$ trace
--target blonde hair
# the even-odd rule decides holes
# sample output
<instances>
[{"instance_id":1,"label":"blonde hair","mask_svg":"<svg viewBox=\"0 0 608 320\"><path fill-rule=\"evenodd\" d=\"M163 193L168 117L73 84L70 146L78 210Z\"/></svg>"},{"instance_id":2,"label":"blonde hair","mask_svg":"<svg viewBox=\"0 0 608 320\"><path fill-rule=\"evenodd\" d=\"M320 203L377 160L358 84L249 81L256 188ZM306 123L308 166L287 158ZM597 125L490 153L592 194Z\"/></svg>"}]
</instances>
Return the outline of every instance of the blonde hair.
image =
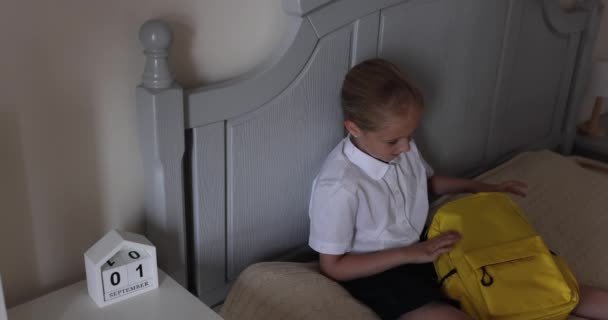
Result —
<instances>
[{"instance_id":1,"label":"blonde hair","mask_svg":"<svg viewBox=\"0 0 608 320\"><path fill-rule=\"evenodd\" d=\"M407 114L411 107L422 108L424 104L421 92L408 82L397 66L383 59L371 59L358 64L348 72L344 80L341 95L341 103L345 119L354 122L361 130L374 131L381 129L385 118L399 114Z\"/></svg>"}]
</instances>

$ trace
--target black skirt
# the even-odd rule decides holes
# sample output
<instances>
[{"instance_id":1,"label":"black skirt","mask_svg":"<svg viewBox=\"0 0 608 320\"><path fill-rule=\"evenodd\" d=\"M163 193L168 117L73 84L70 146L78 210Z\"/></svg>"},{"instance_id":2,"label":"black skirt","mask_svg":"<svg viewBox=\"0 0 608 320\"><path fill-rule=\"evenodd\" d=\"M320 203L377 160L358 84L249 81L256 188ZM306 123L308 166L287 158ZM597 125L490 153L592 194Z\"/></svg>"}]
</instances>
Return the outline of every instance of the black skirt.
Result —
<instances>
[{"instance_id":1,"label":"black skirt","mask_svg":"<svg viewBox=\"0 0 608 320\"><path fill-rule=\"evenodd\" d=\"M414 264L403 265L372 276L346 281L340 283L352 296L370 308L384 320L393 320L408 312L412 311L431 302L445 303L458 307L458 302L445 297L441 291L436 279L436 274L432 263Z\"/></svg>"}]
</instances>

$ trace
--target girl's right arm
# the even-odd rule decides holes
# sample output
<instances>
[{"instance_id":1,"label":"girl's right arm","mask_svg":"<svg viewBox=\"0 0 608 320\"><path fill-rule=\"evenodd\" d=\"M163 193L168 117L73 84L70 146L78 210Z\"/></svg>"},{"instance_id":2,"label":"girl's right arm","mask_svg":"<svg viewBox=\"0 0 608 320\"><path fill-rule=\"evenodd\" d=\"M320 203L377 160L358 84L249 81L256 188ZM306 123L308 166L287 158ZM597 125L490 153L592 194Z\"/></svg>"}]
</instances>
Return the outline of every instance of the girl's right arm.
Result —
<instances>
[{"instance_id":1,"label":"girl's right arm","mask_svg":"<svg viewBox=\"0 0 608 320\"><path fill-rule=\"evenodd\" d=\"M395 248L371 253L359 254L346 254L340 255L320 254L320 264L321 270L324 274L333 279L339 281L345 281L370 276L404 264L433 262L441 254L451 251L455 243L460 239L460 235L456 232L446 232L432 239L416 243L409 246Z\"/></svg>"}]
</instances>

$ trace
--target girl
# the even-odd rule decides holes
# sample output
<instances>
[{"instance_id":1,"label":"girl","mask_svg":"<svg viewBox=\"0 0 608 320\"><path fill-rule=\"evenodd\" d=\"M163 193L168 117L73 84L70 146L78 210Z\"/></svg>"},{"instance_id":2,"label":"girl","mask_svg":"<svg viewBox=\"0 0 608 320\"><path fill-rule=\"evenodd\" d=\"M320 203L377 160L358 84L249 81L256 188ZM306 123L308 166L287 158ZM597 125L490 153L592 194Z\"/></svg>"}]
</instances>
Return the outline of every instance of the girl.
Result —
<instances>
[{"instance_id":1,"label":"girl","mask_svg":"<svg viewBox=\"0 0 608 320\"><path fill-rule=\"evenodd\" d=\"M345 118L344 125L350 134L337 145L327 158L313 185L309 211L311 221L309 245L320 254L321 272L340 283L353 296L373 310L383 319L471 319L457 308L458 303L443 296L436 282L432 263L440 254L449 252L461 236L455 232L449 232L427 241L420 241L428 213L427 183L430 190L437 194L468 192L508 192L523 196L526 185L515 180L495 185L464 179L434 175L433 171L420 154L412 138L422 116L423 100L421 93L409 84L396 66L379 58L363 62L351 69L344 80L342 91L342 106ZM576 311L578 315L597 318L608 313L608 293L590 288L581 288L581 302Z\"/></svg>"}]
</instances>

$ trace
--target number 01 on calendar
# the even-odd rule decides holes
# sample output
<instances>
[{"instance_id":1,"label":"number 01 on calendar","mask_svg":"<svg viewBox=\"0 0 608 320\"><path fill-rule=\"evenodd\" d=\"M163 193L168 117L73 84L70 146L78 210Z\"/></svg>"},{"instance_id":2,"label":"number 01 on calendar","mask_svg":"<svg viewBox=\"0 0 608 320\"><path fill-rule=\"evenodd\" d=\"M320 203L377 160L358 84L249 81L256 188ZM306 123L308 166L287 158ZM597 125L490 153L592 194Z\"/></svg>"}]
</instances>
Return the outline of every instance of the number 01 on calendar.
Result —
<instances>
[{"instance_id":1,"label":"number 01 on calendar","mask_svg":"<svg viewBox=\"0 0 608 320\"><path fill-rule=\"evenodd\" d=\"M158 287L158 278L155 247L143 236L131 233L113 230L103 237L84 254L87 278L87 283L89 294L99 307L105 306L151 290Z\"/></svg>"}]
</instances>

